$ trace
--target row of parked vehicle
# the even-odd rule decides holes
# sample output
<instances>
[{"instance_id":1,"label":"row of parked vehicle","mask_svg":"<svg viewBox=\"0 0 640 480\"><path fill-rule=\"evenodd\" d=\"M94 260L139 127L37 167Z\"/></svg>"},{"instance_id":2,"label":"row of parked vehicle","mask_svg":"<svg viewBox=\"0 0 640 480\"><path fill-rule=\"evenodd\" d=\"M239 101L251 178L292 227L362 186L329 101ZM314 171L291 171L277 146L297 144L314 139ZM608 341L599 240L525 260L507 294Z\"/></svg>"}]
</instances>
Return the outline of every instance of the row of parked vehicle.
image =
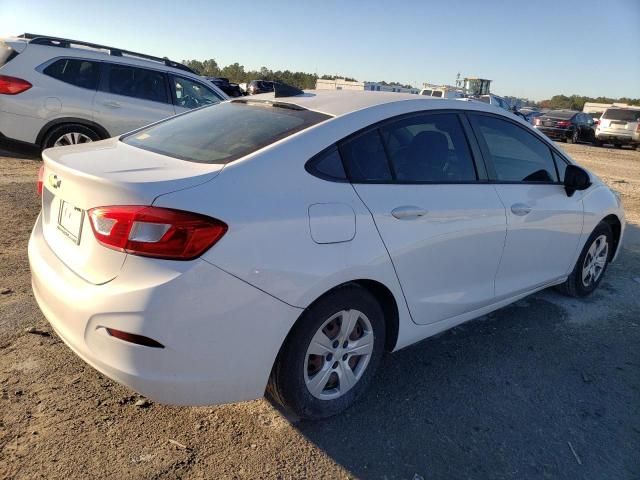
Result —
<instances>
[{"instance_id":1,"label":"row of parked vehicle","mask_svg":"<svg viewBox=\"0 0 640 480\"><path fill-rule=\"evenodd\" d=\"M625 144L640 150L640 107L614 107L606 108L602 114L592 114L570 110L554 110L545 112L533 111L524 113L526 117L534 127L553 139L570 143L587 142L599 146L609 144L621 149Z\"/></svg>"}]
</instances>

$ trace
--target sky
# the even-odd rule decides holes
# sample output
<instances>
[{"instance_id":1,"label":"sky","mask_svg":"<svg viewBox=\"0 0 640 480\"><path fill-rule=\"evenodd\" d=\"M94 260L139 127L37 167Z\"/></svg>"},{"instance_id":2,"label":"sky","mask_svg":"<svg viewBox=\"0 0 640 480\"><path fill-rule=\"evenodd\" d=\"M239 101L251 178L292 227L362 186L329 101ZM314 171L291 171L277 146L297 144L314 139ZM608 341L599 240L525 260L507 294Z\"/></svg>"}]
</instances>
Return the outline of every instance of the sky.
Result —
<instances>
[{"instance_id":1,"label":"sky","mask_svg":"<svg viewBox=\"0 0 640 480\"><path fill-rule=\"evenodd\" d=\"M249 69L269 68L348 76L365 81L394 81L420 86L423 82L454 85L456 74L493 79L492 93L540 100L557 94L640 98L640 0L511 0L368 1L326 0L217 1L213 0L0 0L0 36L28 32L83 40L170 58L174 60L215 58L220 66L237 62Z\"/></svg>"}]
</instances>

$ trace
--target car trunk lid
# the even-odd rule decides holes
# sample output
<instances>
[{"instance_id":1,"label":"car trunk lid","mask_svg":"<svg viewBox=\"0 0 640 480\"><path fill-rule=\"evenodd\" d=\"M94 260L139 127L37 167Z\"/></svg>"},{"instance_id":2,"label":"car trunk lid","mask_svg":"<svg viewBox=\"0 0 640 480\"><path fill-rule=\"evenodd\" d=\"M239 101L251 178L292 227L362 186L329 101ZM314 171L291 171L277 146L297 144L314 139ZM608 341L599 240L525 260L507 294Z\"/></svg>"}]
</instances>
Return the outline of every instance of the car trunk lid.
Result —
<instances>
[{"instance_id":1,"label":"car trunk lid","mask_svg":"<svg viewBox=\"0 0 640 480\"><path fill-rule=\"evenodd\" d=\"M198 185L215 177L224 166L217 164L202 164L187 162L129 146L114 138L103 142L50 149L43 152L44 167L43 176L42 216L45 239L52 250L69 268L86 281L96 284L106 283L116 277L126 257L126 253L106 248L98 243L93 233L87 213L90 208L114 205L151 205L157 196Z\"/></svg>"}]
</instances>

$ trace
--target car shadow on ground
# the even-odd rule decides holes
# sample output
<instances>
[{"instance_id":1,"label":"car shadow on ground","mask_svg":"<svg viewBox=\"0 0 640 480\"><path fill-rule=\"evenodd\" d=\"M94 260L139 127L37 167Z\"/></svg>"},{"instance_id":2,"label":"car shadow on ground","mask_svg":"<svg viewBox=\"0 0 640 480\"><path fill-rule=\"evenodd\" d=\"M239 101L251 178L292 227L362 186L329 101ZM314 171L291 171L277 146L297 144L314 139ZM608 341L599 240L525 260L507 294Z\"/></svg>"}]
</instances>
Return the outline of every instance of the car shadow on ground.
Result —
<instances>
[{"instance_id":1,"label":"car shadow on ground","mask_svg":"<svg viewBox=\"0 0 640 480\"><path fill-rule=\"evenodd\" d=\"M640 279L640 243L626 244L631 248L625 248L616 264L612 265L599 290L585 300L568 299L550 289L389 356L387 355L367 396L342 415L319 422L297 422L297 429L358 478L414 478L415 473L427 479L482 478L638 478L640 471L640 365L640 327L638 301L630 298ZM640 240L640 228L629 226L629 236ZM627 298L625 306L615 307L618 298Z\"/></svg>"},{"instance_id":2,"label":"car shadow on ground","mask_svg":"<svg viewBox=\"0 0 640 480\"><path fill-rule=\"evenodd\" d=\"M4 156L22 159L39 160L40 158L40 150L38 147L27 144L15 142L7 139L0 139L0 157Z\"/></svg>"}]
</instances>

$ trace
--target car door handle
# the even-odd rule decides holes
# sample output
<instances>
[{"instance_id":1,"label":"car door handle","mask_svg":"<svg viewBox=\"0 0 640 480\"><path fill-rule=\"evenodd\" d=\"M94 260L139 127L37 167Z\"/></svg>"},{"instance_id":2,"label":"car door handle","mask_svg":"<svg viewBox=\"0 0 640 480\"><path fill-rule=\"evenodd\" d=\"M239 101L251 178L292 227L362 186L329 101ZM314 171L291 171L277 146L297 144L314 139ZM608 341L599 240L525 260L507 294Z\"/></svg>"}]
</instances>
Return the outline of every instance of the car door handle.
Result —
<instances>
[{"instance_id":1,"label":"car door handle","mask_svg":"<svg viewBox=\"0 0 640 480\"><path fill-rule=\"evenodd\" d=\"M111 108L120 108L121 106L122 105L118 102L114 101L107 101L102 104L104 105Z\"/></svg>"},{"instance_id":2,"label":"car door handle","mask_svg":"<svg viewBox=\"0 0 640 480\"><path fill-rule=\"evenodd\" d=\"M396 208L391 211L392 216L398 219L406 220L407 219L414 219L422 217L427 215L428 211L416 206L401 206Z\"/></svg>"},{"instance_id":3,"label":"car door handle","mask_svg":"<svg viewBox=\"0 0 640 480\"><path fill-rule=\"evenodd\" d=\"M516 203L511 206L511 210L513 214L520 216L524 216L531 212L532 208L528 205L523 203Z\"/></svg>"}]
</instances>

